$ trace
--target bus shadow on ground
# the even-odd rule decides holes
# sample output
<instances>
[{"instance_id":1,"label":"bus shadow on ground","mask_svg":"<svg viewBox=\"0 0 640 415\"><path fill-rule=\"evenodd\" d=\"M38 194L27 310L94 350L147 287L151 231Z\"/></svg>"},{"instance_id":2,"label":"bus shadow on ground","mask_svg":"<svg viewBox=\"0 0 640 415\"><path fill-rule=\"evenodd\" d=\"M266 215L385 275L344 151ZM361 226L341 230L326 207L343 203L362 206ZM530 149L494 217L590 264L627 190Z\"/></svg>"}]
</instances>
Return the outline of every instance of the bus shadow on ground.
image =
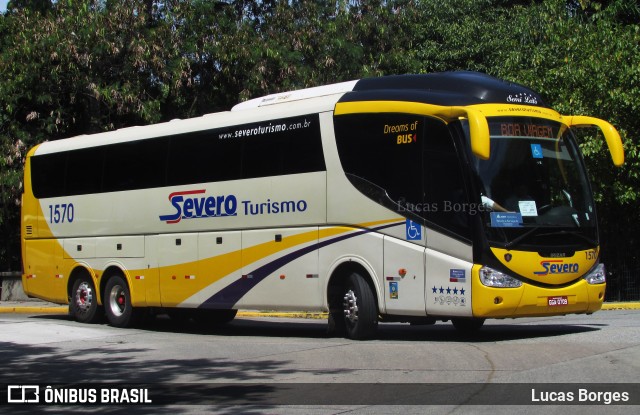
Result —
<instances>
[{"instance_id":1,"label":"bus shadow on ground","mask_svg":"<svg viewBox=\"0 0 640 415\"><path fill-rule=\"evenodd\" d=\"M479 343L564 336L601 330L607 324L565 324L560 320L556 323L549 323L547 319L543 324L532 324L530 319L525 325L515 320L508 323L487 323L480 330L469 332L459 331L449 322L441 322L431 325L412 325L404 323L380 323L374 340L400 341L475 342ZM310 338L340 338L340 335L329 335L327 331L327 321L322 319L300 319L265 317L261 318L239 317L230 323L222 325L208 325L188 320L173 320L164 315L158 315L137 326L136 329L158 332L243 337L260 337L283 338L287 337ZM44 315L33 318L56 319L70 321L71 317L64 315Z\"/></svg>"}]
</instances>

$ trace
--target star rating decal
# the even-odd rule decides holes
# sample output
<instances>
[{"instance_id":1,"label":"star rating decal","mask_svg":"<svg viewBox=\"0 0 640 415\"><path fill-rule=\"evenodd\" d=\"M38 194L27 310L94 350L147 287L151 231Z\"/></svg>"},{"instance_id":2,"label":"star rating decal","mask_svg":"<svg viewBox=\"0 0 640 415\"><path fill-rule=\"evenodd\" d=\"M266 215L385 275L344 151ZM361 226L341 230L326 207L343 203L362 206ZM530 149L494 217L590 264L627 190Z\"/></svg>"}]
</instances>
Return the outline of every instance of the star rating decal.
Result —
<instances>
[{"instance_id":1,"label":"star rating decal","mask_svg":"<svg viewBox=\"0 0 640 415\"><path fill-rule=\"evenodd\" d=\"M433 285L432 289L432 293L435 294L447 294L452 294L456 295L460 294L461 295L465 295L466 291L464 288L460 288L447 286L446 288L442 286L438 287Z\"/></svg>"},{"instance_id":2,"label":"star rating decal","mask_svg":"<svg viewBox=\"0 0 640 415\"><path fill-rule=\"evenodd\" d=\"M439 286L434 285L431 289L433 294L434 304L444 306L444 305L453 306L457 306L466 307L467 303L466 296L465 298L466 291L464 287L460 287L448 285L446 287L443 285Z\"/></svg>"}]
</instances>

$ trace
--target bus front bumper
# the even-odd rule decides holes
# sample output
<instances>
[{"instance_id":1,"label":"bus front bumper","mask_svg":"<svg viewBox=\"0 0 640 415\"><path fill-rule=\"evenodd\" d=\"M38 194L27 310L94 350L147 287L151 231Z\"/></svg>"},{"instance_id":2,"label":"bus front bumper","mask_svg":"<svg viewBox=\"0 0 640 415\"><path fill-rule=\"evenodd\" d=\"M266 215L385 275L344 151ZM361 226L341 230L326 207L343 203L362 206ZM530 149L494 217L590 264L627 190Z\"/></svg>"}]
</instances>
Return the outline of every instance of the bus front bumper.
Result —
<instances>
[{"instance_id":1,"label":"bus front bumper","mask_svg":"<svg viewBox=\"0 0 640 415\"><path fill-rule=\"evenodd\" d=\"M543 316L573 314L592 313L601 309L604 300L606 284L589 284L586 280L582 279L571 285L559 288L548 288L536 286L526 283L516 288L501 288L487 287L481 283L479 275L480 264L473 267L472 288L472 311L474 317L483 318L503 318Z\"/></svg>"}]
</instances>

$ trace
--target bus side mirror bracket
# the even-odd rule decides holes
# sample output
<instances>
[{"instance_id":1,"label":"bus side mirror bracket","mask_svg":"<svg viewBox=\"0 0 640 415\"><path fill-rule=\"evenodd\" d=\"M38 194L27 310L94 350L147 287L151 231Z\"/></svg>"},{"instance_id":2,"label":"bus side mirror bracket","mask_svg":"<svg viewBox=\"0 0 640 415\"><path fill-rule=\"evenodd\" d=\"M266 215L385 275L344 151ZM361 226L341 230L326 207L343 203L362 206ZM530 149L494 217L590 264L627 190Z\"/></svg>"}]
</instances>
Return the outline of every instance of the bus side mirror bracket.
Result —
<instances>
[{"instance_id":1,"label":"bus side mirror bracket","mask_svg":"<svg viewBox=\"0 0 640 415\"><path fill-rule=\"evenodd\" d=\"M585 116L563 116L563 122L570 127L590 127L594 126L599 127L603 133L609 149L613 162L615 166L621 166L624 162L624 151L622 142L618 131L608 122L597 118Z\"/></svg>"},{"instance_id":2,"label":"bus side mirror bracket","mask_svg":"<svg viewBox=\"0 0 640 415\"><path fill-rule=\"evenodd\" d=\"M469 125L472 152L480 159L487 160L490 158L490 136L488 123L486 117L478 110L466 108Z\"/></svg>"},{"instance_id":3,"label":"bus side mirror bracket","mask_svg":"<svg viewBox=\"0 0 640 415\"><path fill-rule=\"evenodd\" d=\"M487 120L483 113L476 109L465 107L451 107L452 115L455 116L467 118L469 126L469 132L472 152L477 157L483 160L488 160L490 157L490 134Z\"/></svg>"}]
</instances>

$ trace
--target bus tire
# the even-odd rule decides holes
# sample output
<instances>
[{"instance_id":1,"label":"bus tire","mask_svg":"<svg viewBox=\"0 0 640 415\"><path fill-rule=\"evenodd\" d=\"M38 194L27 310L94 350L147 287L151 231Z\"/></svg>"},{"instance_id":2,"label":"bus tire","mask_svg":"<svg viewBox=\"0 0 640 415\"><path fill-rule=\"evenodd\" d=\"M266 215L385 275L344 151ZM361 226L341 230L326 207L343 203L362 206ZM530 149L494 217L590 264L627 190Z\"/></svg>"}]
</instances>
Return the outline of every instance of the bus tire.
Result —
<instances>
[{"instance_id":1,"label":"bus tire","mask_svg":"<svg viewBox=\"0 0 640 415\"><path fill-rule=\"evenodd\" d=\"M354 272L347 278L344 290L343 303L343 307L345 327L345 331L348 338L356 340L362 340L371 338L376 333L378 322L378 313L377 306L374 294L370 286L365 279L359 274Z\"/></svg>"},{"instance_id":2,"label":"bus tire","mask_svg":"<svg viewBox=\"0 0 640 415\"><path fill-rule=\"evenodd\" d=\"M130 290L124 276L116 274L110 277L106 284L104 296L103 297L104 301L105 313L109 322L113 326L123 328L127 328L139 323L142 319L142 314L143 310L134 308L131 303Z\"/></svg>"},{"instance_id":3,"label":"bus tire","mask_svg":"<svg viewBox=\"0 0 640 415\"><path fill-rule=\"evenodd\" d=\"M346 325L344 315L344 313L341 307L337 310L330 309L328 317L327 335L333 337L333 336L340 337L344 337L346 334Z\"/></svg>"},{"instance_id":4,"label":"bus tire","mask_svg":"<svg viewBox=\"0 0 640 415\"><path fill-rule=\"evenodd\" d=\"M485 319L483 318L453 318L452 321L453 326L459 331L465 333L471 333L477 331L484 325Z\"/></svg>"},{"instance_id":5,"label":"bus tire","mask_svg":"<svg viewBox=\"0 0 640 415\"><path fill-rule=\"evenodd\" d=\"M98 305L97 293L91 276L85 273L74 282L71 294L71 300L69 304L69 312L77 322L92 324L100 321L103 315L103 308Z\"/></svg>"}]
</instances>

